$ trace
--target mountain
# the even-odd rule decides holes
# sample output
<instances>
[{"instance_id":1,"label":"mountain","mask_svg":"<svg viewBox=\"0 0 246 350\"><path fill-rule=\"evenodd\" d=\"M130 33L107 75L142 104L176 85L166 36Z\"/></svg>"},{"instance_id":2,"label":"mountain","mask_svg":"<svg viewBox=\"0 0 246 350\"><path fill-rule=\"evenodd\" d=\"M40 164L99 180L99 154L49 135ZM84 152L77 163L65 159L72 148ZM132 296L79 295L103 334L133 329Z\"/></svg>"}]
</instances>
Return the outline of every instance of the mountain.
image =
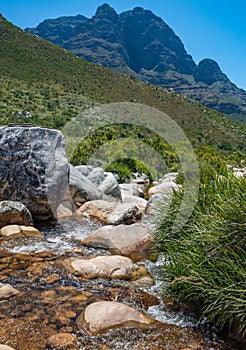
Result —
<instances>
[{"instance_id":1,"label":"mountain","mask_svg":"<svg viewBox=\"0 0 246 350\"><path fill-rule=\"evenodd\" d=\"M98 8L95 15L91 18L87 18L81 15L45 20L35 28L26 28L27 32L37 35L61 46L66 49L87 60L116 70L123 73L129 74L156 85L167 88L171 88L227 115L231 118L239 121L246 122L246 92L234 85L221 70L219 66L214 60L205 58L197 65L192 58L186 51L181 40L165 22L150 11L137 6L132 10L124 12L118 15L114 9L106 3Z\"/></svg>"},{"instance_id":2,"label":"mountain","mask_svg":"<svg viewBox=\"0 0 246 350\"><path fill-rule=\"evenodd\" d=\"M206 108L202 104L168 89L155 86L125 74L121 74L111 69L86 61L56 45L34 35L29 34L12 24L0 15L0 124L17 123L32 123L59 128L63 127L66 122L89 107L100 104L118 102L132 102L143 103L163 111L179 124L194 145L210 145L223 150L241 150L246 148L245 141L245 126L232 121L219 112ZM71 27L76 26L76 21L82 19L80 17L70 19Z\"/></svg>"}]
</instances>

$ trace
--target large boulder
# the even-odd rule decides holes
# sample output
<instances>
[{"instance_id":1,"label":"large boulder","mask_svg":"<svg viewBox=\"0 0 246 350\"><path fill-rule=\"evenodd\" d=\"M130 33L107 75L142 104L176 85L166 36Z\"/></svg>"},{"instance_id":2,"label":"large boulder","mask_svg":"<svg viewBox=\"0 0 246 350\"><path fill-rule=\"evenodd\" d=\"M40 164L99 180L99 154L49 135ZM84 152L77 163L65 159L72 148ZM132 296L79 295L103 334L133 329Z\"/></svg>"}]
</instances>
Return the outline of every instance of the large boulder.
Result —
<instances>
[{"instance_id":1,"label":"large boulder","mask_svg":"<svg viewBox=\"0 0 246 350\"><path fill-rule=\"evenodd\" d=\"M99 301L93 303L86 307L84 311L77 317L76 323L79 329L86 329L91 335L95 335L105 333L109 330L113 328L127 327L127 328L131 327L134 328L147 329L154 325L160 324L161 323L140 312L130 307L123 304L117 302L105 301Z\"/></svg>"},{"instance_id":2,"label":"large boulder","mask_svg":"<svg viewBox=\"0 0 246 350\"><path fill-rule=\"evenodd\" d=\"M14 224L32 226L33 224L33 220L30 212L23 204L19 202L9 201L1 201L0 204L0 228L4 226Z\"/></svg>"},{"instance_id":3,"label":"large boulder","mask_svg":"<svg viewBox=\"0 0 246 350\"><path fill-rule=\"evenodd\" d=\"M69 164L65 152L63 134L59 131L47 128L28 126L12 126L14 127L2 126L0 130L0 200L9 200L18 201L24 204L30 211L35 220L42 220L53 219L55 216L55 212L65 193L68 185Z\"/></svg>"},{"instance_id":4,"label":"large boulder","mask_svg":"<svg viewBox=\"0 0 246 350\"><path fill-rule=\"evenodd\" d=\"M70 164L69 183L69 188L71 196L75 204L81 205L87 201L95 200L97 199L101 199L102 195L94 183L93 183L78 170L71 165Z\"/></svg>"},{"instance_id":5,"label":"large boulder","mask_svg":"<svg viewBox=\"0 0 246 350\"><path fill-rule=\"evenodd\" d=\"M130 203L110 202L102 200L94 200L96 201L91 201L84 204L78 209L77 214L79 216L89 217L93 219L96 219L100 221L104 224L112 225L127 224L131 224L138 221L142 216L141 212L138 207L134 204Z\"/></svg>"},{"instance_id":6,"label":"large boulder","mask_svg":"<svg viewBox=\"0 0 246 350\"><path fill-rule=\"evenodd\" d=\"M123 255L128 257L135 261L138 261L143 259L150 258L153 253L153 249L152 248L154 239L152 234L148 227L142 224L137 223L132 225L128 225L111 226L113 225L104 226L100 228L83 240L82 244L91 247L96 248L100 248L104 249L109 250L110 253Z\"/></svg>"}]
</instances>

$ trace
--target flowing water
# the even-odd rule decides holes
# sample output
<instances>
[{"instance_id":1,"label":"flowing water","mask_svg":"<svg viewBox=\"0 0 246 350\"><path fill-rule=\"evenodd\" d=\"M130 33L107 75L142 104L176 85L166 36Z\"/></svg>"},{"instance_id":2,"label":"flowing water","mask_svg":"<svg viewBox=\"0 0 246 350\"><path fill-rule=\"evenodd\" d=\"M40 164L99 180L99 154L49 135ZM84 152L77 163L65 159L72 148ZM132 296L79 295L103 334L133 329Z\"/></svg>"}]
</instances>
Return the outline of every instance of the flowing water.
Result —
<instances>
[{"instance_id":1,"label":"flowing water","mask_svg":"<svg viewBox=\"0 0 246 350\"><path fill-rule=\"evenodd\" d=\"M100 279L87 281L81 280L73 275L66 267L65 260L70 257L80 257L102 255L109 255L108 251L86 248L80 244L83 239L102 225L100 223L83 218L71 218L55 223L42 224L38 227L45 237L44 239L30 238L17 238L5 241L0 241L1 246L0 257L0 282L9 283L20 291L18 295L8 300L0 302L0 343L7 344L18 350L39 350L52 348L48 341L51 336L58 333L70 333L75 336L76 344L67 346L63 349L144 349L148 350L163 349L172 350L176 349L233 350L239 349L237 345L227 344L217 336L214 327L205 320L199 324L189 309L175 309L169 305L168 301L163 301L161 291L163 287L158 279L161 262L161 257L154 263L148 261L144 263L155 281L155 286L141 285L137 281L105 280ZM144 330L125 328L111 330L105 334L92 336L76 327L76 318L88 304L97 300L108 300L121 302L145 313L163 323L163 327L153 327L148 330Z\"/></svg>"}]
</instances>

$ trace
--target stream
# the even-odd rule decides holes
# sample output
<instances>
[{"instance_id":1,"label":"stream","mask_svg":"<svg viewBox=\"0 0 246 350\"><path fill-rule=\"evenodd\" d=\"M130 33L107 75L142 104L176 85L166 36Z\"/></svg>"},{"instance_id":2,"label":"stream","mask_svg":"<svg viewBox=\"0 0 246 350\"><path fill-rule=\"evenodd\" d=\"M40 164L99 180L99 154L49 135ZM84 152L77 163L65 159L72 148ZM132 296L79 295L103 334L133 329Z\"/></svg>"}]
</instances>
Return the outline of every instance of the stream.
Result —
<instances>
[{"instance_id":1,"label":"stream","mask_svg":"<svg viewBox=\"0 0 246 350\"><path fill-rule=\"evenodd\" d=\"M105 350L109 349L154 350L158 349L177 350L197 349L202 350L232 350L241 349L238 344L233 344L219 337L215 327L205 320L199 323L188 308L173 307L172 302L162 298L161 291L163 287L162 282L158 279L161 262L161 255L155 263L149 261L137 263L146 267L155 281L155 285L146 285L136 281L94 279L87 281L80 280L67 269L64 261L69 257L91 257L99 255L111 255L106 250L89 248L81 245L81 241L90 234L102 226L100 223L86 218L77 218L73 217L50 223L35 225L44 235L45 239L35 238L15 238L8 240L0 239L0 282L10 284L20 292L17 296L0 302L0 343L11 346L17 350L33 350L56 349L48 340L52 335L60 333L72 334L76 340L74 344L69 344L65 347L57 347L57 349L99 349ZM97 300L117 301L141 311L153 318L163 322L163 327L151 327L145 331L137 328L127 328L111 329L107 333L94 336L89 335L86 331L78 330L75 320L86 306Z\"/></svg>"}]
</instances>

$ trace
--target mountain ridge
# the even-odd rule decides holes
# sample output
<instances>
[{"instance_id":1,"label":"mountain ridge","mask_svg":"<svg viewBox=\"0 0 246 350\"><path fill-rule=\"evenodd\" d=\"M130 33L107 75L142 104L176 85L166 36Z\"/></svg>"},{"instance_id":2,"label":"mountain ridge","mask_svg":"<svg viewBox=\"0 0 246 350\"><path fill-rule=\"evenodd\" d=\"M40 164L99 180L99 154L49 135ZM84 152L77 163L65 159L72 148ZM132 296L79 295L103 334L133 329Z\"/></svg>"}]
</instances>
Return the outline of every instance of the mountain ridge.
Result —
<instances>
[{"instance_id":1,"label":"mountain ridge","mask_svg":"<svg viewBox=\"0 0 246 350\"><path fill-rule=\"evenodd\" d=\"M234 119L239 121L246 122L246 92L235 85L229 79L221 70L217 62L209 58L202 59L197 65L190 54L188 54L181 40L175 33L164 21L149 10L145 10L141 7L136 7L132 10L126 11L119 14L108 4L100 5L92 18L87 18L83 15L63 17L62 18L45 20L35 28L26 28L27 32L37 35L57 44L83 58L92 62L97 63L124 73L129 74L156 85L167 88L171 88L201 102L207 106L216 109Z\"/></svg>"}]
</instances>

